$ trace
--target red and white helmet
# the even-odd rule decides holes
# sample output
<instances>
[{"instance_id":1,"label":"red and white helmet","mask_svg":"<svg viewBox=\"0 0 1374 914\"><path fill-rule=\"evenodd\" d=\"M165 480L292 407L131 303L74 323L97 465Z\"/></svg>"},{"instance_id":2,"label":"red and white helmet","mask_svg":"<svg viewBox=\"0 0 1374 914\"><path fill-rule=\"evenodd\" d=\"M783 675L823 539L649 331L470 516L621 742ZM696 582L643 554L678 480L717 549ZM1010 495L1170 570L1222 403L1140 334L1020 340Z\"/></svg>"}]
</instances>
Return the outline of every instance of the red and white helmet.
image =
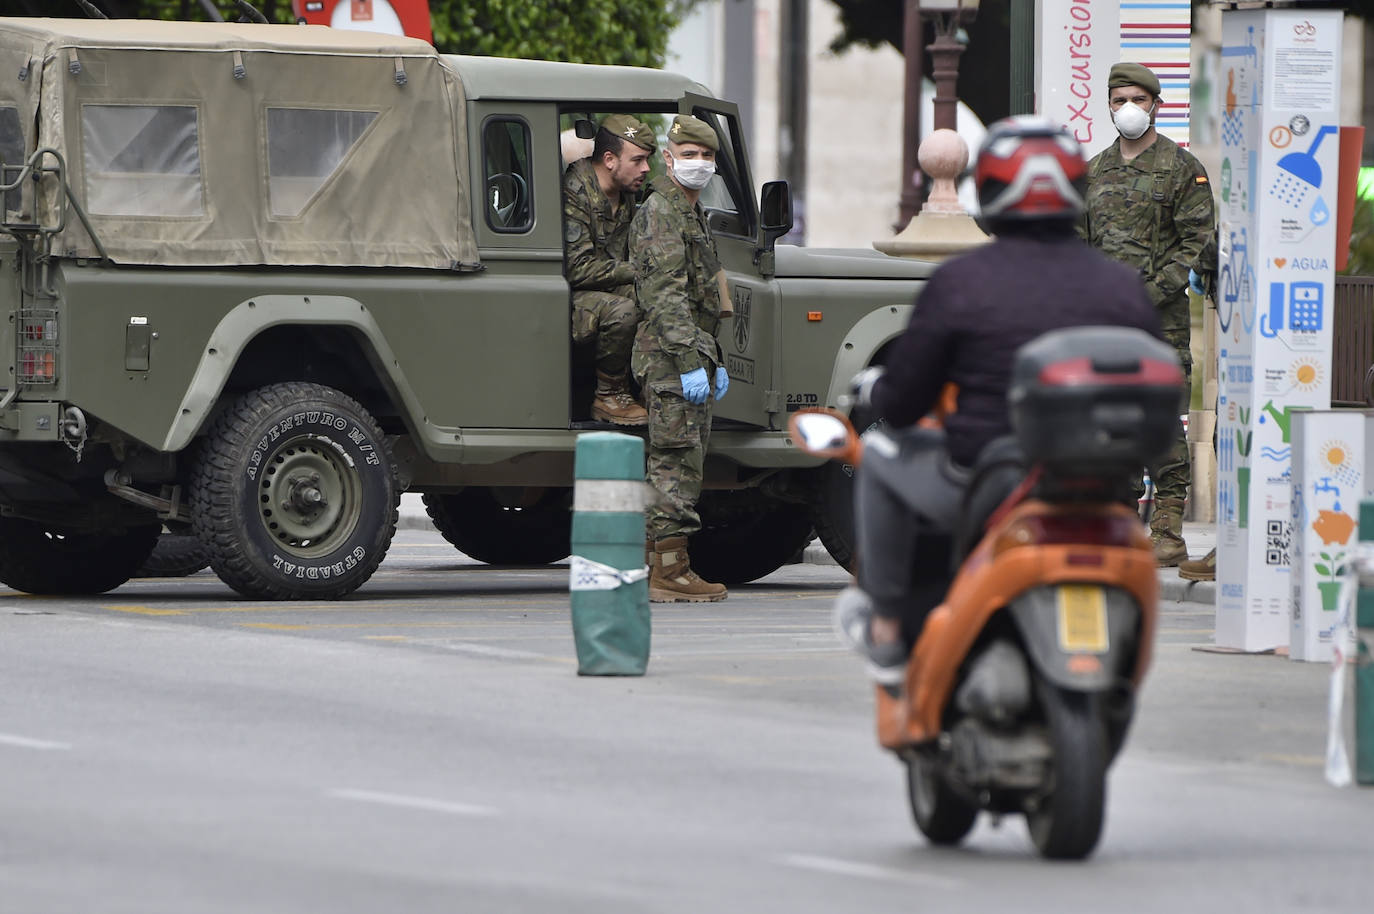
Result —
<instances>
[{"instance_id":1,"label":"red and white helmet","mask_svg":"<svg viewBox=\"0 0 1374 914\"><path fill-rule=\"evenodd\" d=\"M990 126L977 158L974 175L980 207L980 220L995 226L1000 223L1074 219L1083 211L1087 166L1080 145L1065 128L1044 117L1033 115L1019 115L1000 120Z\"/></svg>"}]
</instances>

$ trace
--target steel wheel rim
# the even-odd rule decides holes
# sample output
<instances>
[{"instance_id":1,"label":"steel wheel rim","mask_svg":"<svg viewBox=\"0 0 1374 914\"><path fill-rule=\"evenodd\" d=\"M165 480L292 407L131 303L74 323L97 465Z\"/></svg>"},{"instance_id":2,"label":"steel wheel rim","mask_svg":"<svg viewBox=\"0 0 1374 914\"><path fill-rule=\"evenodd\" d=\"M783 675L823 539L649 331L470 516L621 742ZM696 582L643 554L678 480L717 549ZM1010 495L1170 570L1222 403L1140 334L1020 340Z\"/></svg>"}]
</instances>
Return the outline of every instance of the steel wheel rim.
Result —
<instances>
[{"instance_id":1,"label":"steel wheel rim","mask_svg":"<svg viewBox=\"0 0 1374 914\"><path fill-rule=\"evenodd\" d=\"M354 469L327 440L310 435L286 440L270 454L260 478L257 501L259 517L269 537L279 546L302 558L316 558L328 554L349 538L357 524L361 509L360 482Z\"/></svg>"}]
</instances>

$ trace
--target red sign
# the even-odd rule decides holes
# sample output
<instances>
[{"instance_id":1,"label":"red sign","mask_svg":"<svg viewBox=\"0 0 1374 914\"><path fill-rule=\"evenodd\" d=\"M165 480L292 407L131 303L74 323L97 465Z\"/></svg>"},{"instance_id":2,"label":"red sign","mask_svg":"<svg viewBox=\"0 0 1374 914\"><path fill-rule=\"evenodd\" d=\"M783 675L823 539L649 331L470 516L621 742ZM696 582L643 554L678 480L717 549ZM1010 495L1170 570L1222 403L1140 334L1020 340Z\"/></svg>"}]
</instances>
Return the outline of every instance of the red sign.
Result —
<instances>
[{"instance_id":1,"label":"red sign","mask_svg":"<svg viewBox=\"0 0 1374 914\"><path fill-rule=\"evenodd\" d=\"M433 42L428 0L292 0L292 9L298 23L348 28L353 27L393 34L401 34Z\"/></svg>"}]
</instances>

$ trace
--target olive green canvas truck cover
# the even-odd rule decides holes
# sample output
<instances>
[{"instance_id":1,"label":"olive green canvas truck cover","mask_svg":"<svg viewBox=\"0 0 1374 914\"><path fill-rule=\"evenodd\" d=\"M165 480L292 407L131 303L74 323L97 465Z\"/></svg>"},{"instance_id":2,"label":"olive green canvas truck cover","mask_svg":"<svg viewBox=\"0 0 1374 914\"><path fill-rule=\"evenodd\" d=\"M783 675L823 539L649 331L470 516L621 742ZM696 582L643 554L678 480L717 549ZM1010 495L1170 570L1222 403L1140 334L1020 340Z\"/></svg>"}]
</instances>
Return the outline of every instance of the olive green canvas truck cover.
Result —
<instances>
[{"instance_id":1,"label":"olive green canvas truck cover","mask_svg":"<svg viewBox=\"0 0 1374 914\"><path fill-rule=\"evenodd\" d=\"M470 219L464 96L461 83L431 45L417 40L311 26L111 20L0 19L0 108L11 109L0 121L7 166L14 151L51 148L65 160L66 180L86 210L95 238L74 218L55 240L54 250L73 257L107 257L116 263L183 266L235 264L473 268L478 260ZM48 175L17 220L53 224L63 201L56 177Z\"/></svg>"}]
</instances>

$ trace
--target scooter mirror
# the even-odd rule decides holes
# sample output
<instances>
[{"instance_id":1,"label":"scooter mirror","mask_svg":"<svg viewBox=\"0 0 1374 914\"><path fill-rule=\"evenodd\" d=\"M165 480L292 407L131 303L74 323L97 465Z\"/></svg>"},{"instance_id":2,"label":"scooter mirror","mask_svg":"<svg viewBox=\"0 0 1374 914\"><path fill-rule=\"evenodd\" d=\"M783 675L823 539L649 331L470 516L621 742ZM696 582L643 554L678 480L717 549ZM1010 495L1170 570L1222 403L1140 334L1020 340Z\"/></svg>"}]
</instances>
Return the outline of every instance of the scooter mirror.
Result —
<instances>
[{"instance_id":1,"label":"scooter mirror","mask_svg":"<svg viewBox=\"0 0 1374 914\"><path fill-rule=\"evenodd\" d=\"M856 436L853 427L845 417L832 411L801 411L794 414L789 423L791 433L801 449L811 455L832 458L845 457L851 449Z\"/></svg>"}]
</instances>

